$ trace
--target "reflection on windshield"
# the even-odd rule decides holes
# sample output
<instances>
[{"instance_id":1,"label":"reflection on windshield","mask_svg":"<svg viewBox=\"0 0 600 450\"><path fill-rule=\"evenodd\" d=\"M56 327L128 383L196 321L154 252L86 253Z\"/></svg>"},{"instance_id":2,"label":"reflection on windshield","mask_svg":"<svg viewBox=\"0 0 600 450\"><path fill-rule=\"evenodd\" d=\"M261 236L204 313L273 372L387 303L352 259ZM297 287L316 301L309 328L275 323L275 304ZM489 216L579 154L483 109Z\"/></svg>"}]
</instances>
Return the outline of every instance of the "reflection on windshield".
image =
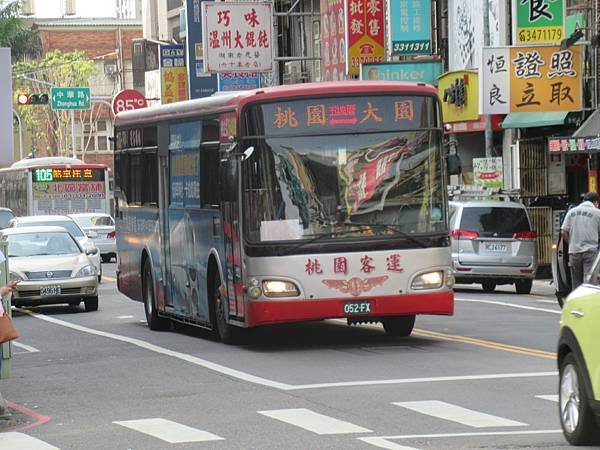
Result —
<instances>
[{"instance_id":1,"label":"reflection on windshield","mask_svg":"<svg viewBox=\"0 0 600 450\"><path fill-rule=\"evenodd\" d=\"M441 171L441 151L438 134L432 130L389 133L253 139L254 152L244 163L244 203L248 237L252 241L295 240L326 233L338 234L353 231L362 236L399 235L410 233L442 232L446 230L443 181Z\"/></svg>"},{"instance_id":2,"label":"reflection on windshield","mask_svg":"<svg viewBox=\"0 0 600 450\"><path fill-rule=\"evenodd\" d=\"M8 257L23 257L47 255L65 255L82 253L80 248L69 234L64 232L45 232L41 233L30 233L11 235L7 236L8 246Z\"/></svg>"}]
</instances>

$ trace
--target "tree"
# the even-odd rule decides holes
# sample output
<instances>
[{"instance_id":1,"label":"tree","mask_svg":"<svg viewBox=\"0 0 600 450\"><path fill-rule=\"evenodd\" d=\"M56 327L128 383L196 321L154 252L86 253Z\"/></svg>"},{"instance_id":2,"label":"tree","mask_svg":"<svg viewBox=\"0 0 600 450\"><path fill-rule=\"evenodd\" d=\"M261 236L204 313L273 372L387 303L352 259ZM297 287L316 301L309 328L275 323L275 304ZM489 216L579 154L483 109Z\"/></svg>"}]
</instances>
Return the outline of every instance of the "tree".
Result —
<instances>
[{"instance_id":1,"label":"tree","mask_svg":"<svg viewBox=\"0 0 600 450\"><path fill-rule=\"evenodd\" d=\"M41 54L41 41L37 30L32 27L28 27L25 20L20 16L21 2L17 0L8 2L0 0L0 47L10 47L13 61L20 61L29 58L38 58Z\"/></svg>"},{"instance_id":2,"label":"tree","mask_svg":"<svg viewBox=\"0 0 600 450\"><path fill-rule=\"evenodd\" d=\"M88 86L90 78L97 74L98 69L94 61L86 57L84 53L79 51L64 54L57 50L46 54L42 60L35 62L20 62L13 65L13 86L15 100L19 92L38 93L46 93L50 98L50 87L81 87ZM56 156L71 155L71 138L70 111L64 110L52 110L49 105L33 105L17 106L25 126L32 139L32 151L34 155L42 150L42 153ZM95 108L90 111L75 111L76 117L82 122L88 122L92 128L94 123L98 118L101 108ZM76 148L81 149L79 144Z\"/></svg>"}]
</instances>

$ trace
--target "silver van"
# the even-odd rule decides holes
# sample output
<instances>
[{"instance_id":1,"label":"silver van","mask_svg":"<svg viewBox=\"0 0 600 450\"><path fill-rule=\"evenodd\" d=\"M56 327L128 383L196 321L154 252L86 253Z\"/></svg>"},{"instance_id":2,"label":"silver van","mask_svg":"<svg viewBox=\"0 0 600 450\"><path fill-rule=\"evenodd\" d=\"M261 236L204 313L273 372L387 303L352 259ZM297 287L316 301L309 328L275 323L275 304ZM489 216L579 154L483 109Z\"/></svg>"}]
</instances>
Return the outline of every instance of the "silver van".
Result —
<instances>
[{"instance_id":1,"label":"silver van","mask_svg":"<svg viewBox=\"0 0 600 450\"><path fill-rule=\"evenodd\" d=\"M497 200L468 200L466 201L450 201L449 206L449 217L453 270L457 283L481 283L485 292L493 292L496 286L502 284L515 284L516 292L520 294L530 293L537 268L536 241L536 232L532 230L531 223L525 207L521 203Z\"/></svg>"}]
</instances>

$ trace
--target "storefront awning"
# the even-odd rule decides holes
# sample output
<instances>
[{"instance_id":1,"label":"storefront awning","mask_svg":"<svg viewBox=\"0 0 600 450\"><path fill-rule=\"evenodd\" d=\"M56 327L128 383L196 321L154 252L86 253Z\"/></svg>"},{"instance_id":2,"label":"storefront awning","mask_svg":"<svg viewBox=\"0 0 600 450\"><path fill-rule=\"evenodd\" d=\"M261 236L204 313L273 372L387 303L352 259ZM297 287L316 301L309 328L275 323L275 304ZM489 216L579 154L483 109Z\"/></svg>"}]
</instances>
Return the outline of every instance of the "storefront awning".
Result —
<instances>
[{"instance_id":1,"label":"storefront awning","mask_svg":"<svg viewBox=\"0 0 600 450\"><path fill-rule=\"evenodd\" d=\"M576 138L583 137L596 136L600 136L600 110L597 109L591 114L575 132L572 137Z\"/></svg>"},{"instance_id":2,"label":"storefront awning","mask_svg":"<svg viewBox=\"0 0 600 450\"><path fill-rule=\"evenodd\" d=\"M515 128L527 128L548 126L559 125L563 125L569 113L560 111L562 112L514 112L507 115L502 123L502 129Z\"/></svg>"}]
</instances>

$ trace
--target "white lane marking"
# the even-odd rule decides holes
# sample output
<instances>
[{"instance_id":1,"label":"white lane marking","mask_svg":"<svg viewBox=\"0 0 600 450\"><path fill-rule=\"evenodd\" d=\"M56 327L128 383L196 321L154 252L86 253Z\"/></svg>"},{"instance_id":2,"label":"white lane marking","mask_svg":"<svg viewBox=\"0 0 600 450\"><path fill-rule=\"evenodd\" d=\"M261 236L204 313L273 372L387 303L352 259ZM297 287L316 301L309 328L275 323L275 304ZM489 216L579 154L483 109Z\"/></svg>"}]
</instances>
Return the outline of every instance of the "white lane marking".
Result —
<instances>
[{"instance_id":1,"label":"white lane marking","mask_svg":"<svg viewBox=\"0 0 600 450\"><path fill-rule=\"evenodd\" d=\"M552 304L556 305L558 304L557 300L536 300L537 302L544 303Z\"/></svg>"},{"instance_id":2,"label":"white lane marking","mask_svg":"<svg viewBox=\"0 0 600 450\"><path fill-rule=\"evenodd\" d=\"M405 446L398 444L392 442L387 439L379 437L365 437L363 438L356 438L362 441L376 447L391 450L419 450L419 449L412 447Z\"/></svg>"},{"instance_id":3,"label":"white lane marking","mask_svg":"<svg viewBox=\"0 0 600 450\"><path fill-rule=\"evenodd\" d=\"M372 439L386 440L403 439L428 439L443 438L466 437L493 436L524 435L529 435L552 434L562 433L562 429L555 429L551 430L534 430L512 431L501 431L458 433L425 434L419 435L401 435L377 437L361 437L356 439L367 442Z\"/></svg>"},{"instance_id":4,"label":"white lane marking","mask_svg":"<svg viewBox=\"0 0 600 450\"><path fill-rule=\"evenodd\" d=\"M497 305L515 308L520 309L531 310L550 313L560 315L562 310L555 310L535 307L517 304L497 301L479 299L475 299L459 298L455 297L455 301L464 302L477 303L481 303Z\"/></svg>"},{"instance_id":5,"label":"white lane marking","mask_svg":"<svg viewBox=\"0 0 600 450\"><path fill-rule=\"evenodd\" d=\"M548 395L537 395L534 397L554 402L558 402L559 400L559 395L557 394L552 394Z\"/></svg>"},{"instance_id":6,"label":"white lane marking","mask_svg":"<svg viewBox=\"0 0 600 450\"><path fill-rule=\"evenodd\" d=\"M31 353L39 352L40 350L32 346L27 345L19 342L13 341L12 344L13 345L16 347L21 348Z\"/></svg>"},{"instance_id":7,"label":"white lane marking","mask_svg":"<svg viewBox=\"0 0 600 450\"><path fill-rule=\"evenodd\" d=\"M351 423L320 414L305 408L299 408L297 409L284 409L278 410L258 411L258 413L277 420L297 426L320 435L346 434L355 433L365 433L372 432L371 430L355 425Z\"/></svg>"},{"instance_id":8,"label":"white lane marking","mask_svg":"<svg viewBox=\"0 0 600 450\"><path fill-rule=\"evenodd\" d=\"M556 370L551 372L512 373L456 376L430 377L418 378L395 379L379 380L340 382L309 384L291 386L290 390L316 389L321 388L343 387L356 386L368 386L394 384L428 383L433 382L457 381L478 380L504 379L515 378L547 377L550 376L555 377L559 374Z\"/></svg>"},{"instance_id":9,"label":"white lane marking","mask_svg":"<svg viewBox=\"0 0 600 450\"><path fill-rule=\"evenodd\" d=\"M117 319L130 319L135 317L132 315L123 315L121 316L117 316Z\"/></svg>"},{"instance_id":10,"label":"white lane marking","mask_svg":"<svg viewBox=\"0 0 600 450\"><path fill-rule=\"evenodd\" d=\"M22 309L20 311L40 320L46 321L54 324L86 333L128 343L162 355L173 357L205 368L212 371L251 383L265 386L285 391L296 390L344 387L369 386L394 384L425 383L451 381L481 380L515 378L523 378L557 376L557 371L549 372L515 373L435 377L400 379L392 379L323 383L299 385L292 385L275 381L250 374L215 363L184 353L171 350L137 339L93 329Z\"/></svg>"},{"instance_id":11,"label":"white lane marking","mask_svg":"<svg viewBox=\"0 0 600 450\"><path fill-rule=\"evenodd\" d=\"M195 442L202 442L224 440L224 438L208 432L200 430L168 420L161 418L150 418L148 419L121 421L115 421L114 423L134 430L143 433L147 434L172 444L178 443Z\"/></svg>"},{"instance_id":12,"label":"white lane marking","mask_svg":"<svg viewBox=\"0 0 600 450\"><path fill-rule=\"evenodd\" d=\"M391 450L421 450L414 447L410 447L397 444L385 438L379 437L361 437L356 439L358 439L366 443L376 447Z\"/></svg>"},{"instance_id":13,"label":"white lane marking","mask_svg":"<svg viewBox=\"0 0 600 450\"><path fill-rule=\"evenodd\" d=\"M461 407L457 405L435 400L429 401L392 402L392 404L412 410L419 413L446 420L463 424L474 428L493 427L526 426L527 424Z\"/></svg>"},{"instance_id":14,"label":"white lane marking","mask_svg":"<svg viewBox=\"0 0 600 450\"><path fill-rule=\"evenodd\" d=\"M3 450L21 450L25 449L30 450L58 450L60 449L36 438L23 433L15 432L5 432L0 434L0 448Z\"/></svg>"}]
</instances>

